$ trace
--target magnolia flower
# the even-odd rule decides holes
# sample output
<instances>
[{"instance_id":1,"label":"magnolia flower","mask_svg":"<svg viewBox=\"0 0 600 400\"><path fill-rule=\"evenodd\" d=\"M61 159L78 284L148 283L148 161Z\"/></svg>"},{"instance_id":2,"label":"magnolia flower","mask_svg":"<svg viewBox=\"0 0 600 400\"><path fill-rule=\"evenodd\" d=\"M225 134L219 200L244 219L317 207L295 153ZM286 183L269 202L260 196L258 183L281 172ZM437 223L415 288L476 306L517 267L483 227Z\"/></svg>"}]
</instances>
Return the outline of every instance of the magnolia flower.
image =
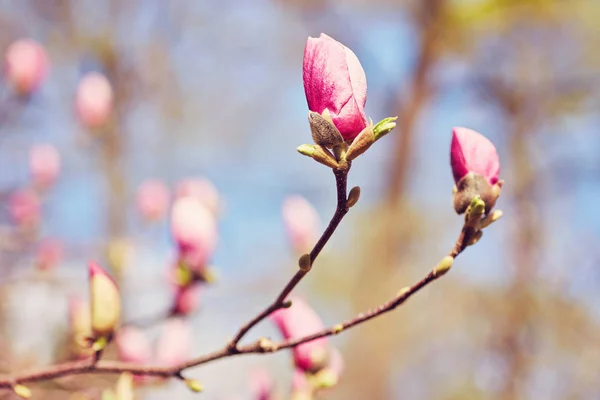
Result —
<instances>
[{"instance_id":1,"label":"magnolia flower","mask_svg":"<svg viewBox=\"0 0 600 400\"><path fill-rule=\"evenodd\" d=\"M499 179L500 166L499 159L495 146L485 137L478 132L465 128L453 128L450 156L452 171L456 186L454 196L454 206L457 213L462 214L467 208L475 196L479 196L485 203L487 212L492 209L500 193L502 183Z\"/></svg>"},{"instance_id":2,"label":"magnolia flower","mask_svg":"<svg viewBox=\"0 0 600 400\"><path fill-rule=\"evenodd\" d=\"M354 138L368 125L364 110L367 92L367 85L365 73L357 57L350 49L325 34L321 34L319 38L309 37L305 48L303 66L303 81L309 110L321 114L327 109L335 126L341 134L344 140L349 140Z\"/></svg>"},{"instance_id":3,"label":"magnolia flower","mask_svg":"<svg viewBox=\"0 0 600 400\"><path fill-rule=\"evenodd\" d=\"M176 200L171 211L171 231L174 239L179 249L180 255L185 263L194 268L201 268L206 264L212 255L216 247L218 238L216 221L214 216L197 198L186 196Z\"/></svg>"},{"instance_id":4,"label":"magnolia flower","mask_svg":"<svg viewBox=\"0 0 600 400\"><path fill-rule=\"evenodd\" d=\"M306 302L299 298L292 298L292 307L281 309L275 312L269 317L275 324L286 340L293 339L309 335L321 330L325 327L316 313ZM317 371L326 366L329 356L329 345L326 338L320 338L294 347L293 352L295 364L299 369L306 371Z\"/></svg>"},{"instance_id":5,"label":"magnolia flower","mask_svg":"<svg viewBox=\"0 0 600 400\"><path fill-rule=\"evenodd\" d=\"M108 121L111 115L113 107L113 89L111 84L105 76L97 72L90 72L81 79L77 88L75 102L75 107L77 114L83 125L89 128L97 128L105 125Z\"/></svg>"},{"instance_id":6,"label":"magnolia flower","mask_svg":"<svg viewBox=\"0 0 600 400\"><path fill-rule=\"evenodd\" d=\"M192 333L189 324L184 320L177 318L170 318L165 324L161 335L158 340L156 347L156 362L162 365L171 366L184 362L190 355L192 342Z\"/></svg>"},{"instance_id":7,"label":"magnolia flower","mask_svg":"<svg viewBox=\"0 0 600 400\"><path fill-rule=\"evenodd\" d=\"M120 318L120 297L116 283L99 265L94 262L89 262L89 281L90 291L91 321L92 331L96 339L102 337L107 338L111 337Z\"/></svg>"},{"instance_id":8,"label":"magnolia flower","mask_svg":"<svg viewBox=\"0 0 600 400\"><path fill-rule=\"evenodd\" d=\"M20 190L12 194L9 201L9 212L12 219L15 224L24 227L30 227L35 226L39 223L41 216L41 201L38 195L33 190Z\"/></svg>"},{"instance_id":9,"label":"magnolia flower","mask_svg":"<svg viewBox=\"0 0 600 400\"><path fill-rule=\"evenodd\" d=\"M314 207L304 198L300 196L295 195L289 197L283 202L282 213L285 229L288 237L295 251L301 254L309 252L312 247L316 242L319 236L320 219Z\"/></svg>"},{"instance_id":10,"label":"magnolia flower","mask_svg":"<svg viewBox=\"0 0 600 400\"><path fill-rule=\"evenodd\" d=\"M37 42L31 39L19 39L11 44L6 51L5 56L5 77L10 84L14 87L16 91L23 95L27 95L38 88L47 76L49 68L49 60L45 48Z\"/></svg>"},{"instance_id":11,"label":"magnolia flower","mask_svg":"<svg viewBox=\"0 0 600 400\"><path fill-rule=\"evenodd\" d=\"M59 263L62 258L63 252L63 248L62 244L59 240L53 239L45 239L39 243L37 247L36 258L36 266L41 270L48 270L52 269Z\"/></svg>"},{"instance_id":12,"label":"magnolia flower","mask_svg":"<svg viewBox=\"0 0 600 400\"><path fill-rule=\"evenodd\" d=\"M147 180L138 187L136 198L136 203L138 210L143 217L147 220L153 221L161 219L166 213L169 203L169 191L166 185L162 181L156 180Z\"/></svg>"},{"instance_id":13,"label":"magnolia flower","mask_svg":"<svg viewBox=\"0 0 600 400\"><path fill-rule=\"evenodd\" d=\"M453 131L451 147L451 165L454 179L456 184L465 176L470 172L485 177L491 186L495 184L499 181L500 164L498 155L495 147L491 141L476 131L467 128L455 127Z\"/></svg>"},{"instance_id":14,"label":"magnolia flower","mask_svg":"<svg viewBox=\"0 0 600 400\"><path fill-rule=\"evenodd\" d=\"M61 159L58 150L53 146L49 144L40 144L31 148L29 152L29 168L34 184L38 187L44 189L52 185L56 180L59 174L61 165Z\"/></svg>"},{"instance_id":15,"label":"magnolia flower","mask_svg":"<svg viewBox=\"0 0 600 400\"><path fill-rule=\"evenodd\" d=\"M148 363L152 357L152 350L150 342L144 333L135 327L123 327L117 331L115 338L115 342L119 359L123 361L141 364Z\"/></svg>"},{"instance_id":16,"label":"magnolia flower","mask_svg":"<svg viewBox=\"0 0 600 400\"><path fill-rule=\"evenodd\" d=\"M177 183L175 191L177 198L188 197L192 197L196 198L208 208L212 212L217 215L220 203L219 194L212 182L205 178L188 178Z\"/></svg>"}]
</instances>

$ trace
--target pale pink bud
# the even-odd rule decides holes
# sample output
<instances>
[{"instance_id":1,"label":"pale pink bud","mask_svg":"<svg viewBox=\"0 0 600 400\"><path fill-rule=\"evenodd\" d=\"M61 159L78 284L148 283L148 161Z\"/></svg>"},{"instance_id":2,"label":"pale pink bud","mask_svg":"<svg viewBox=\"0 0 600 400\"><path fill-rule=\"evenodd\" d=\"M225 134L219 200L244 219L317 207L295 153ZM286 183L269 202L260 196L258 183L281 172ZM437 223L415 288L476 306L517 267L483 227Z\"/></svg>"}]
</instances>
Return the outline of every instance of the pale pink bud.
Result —
<instances>
[{"instance_id":1,"label":"pale pink bud","mask_svg":"<svg viewBox=\"0 0 600 400\"><path fill-rule=\"evenodd\" d=\"M55 239L46 239L38 244L36 256L36 263L37 267L41 270L48 270L52 269L61 261L63 254L63 248L62 244L59 240Z\"/></svg>"},{"instance_id":2,"label":"pale pink bud","mask_svg":"<svg viewBox=\"0 0 600 400\"><path fill-rule=\"evenodd\" d=\"M87 337L91 335L91 322L90 307L88 302L77 296L73 296L69 298L68 305L70 330L73 336Z\"/></svg>"},{"instance_id":3,"label":"pale pink bud","mask_svg":"<svg viewBox=\"0 0 600 400\"><path fill-rule=\"evenodd\" d=\"M14 223L20 226L35 226L39 223L41 216L41 201L38 195L33 190L19 190L11 195L9 207L11 217Z\"/></svg>"},{"instance_id":4,"label":"pale pink bud","mask_svg":"<svg viewBox=\"0 0 600 400\"><path fill-rule=\"evenodd\" d=\"M19 39L11 44L6 51L5 56L5 76L7 80L19 93L24 95L29 94L38 88L46 77L49 69L49 61L46 51L42 45L31 39Z\"/></svg>"},{"instance_id":5,"label":"pale pink bud","mask_svg":"<svg viewBox=\"0 0 600 400\"><path fill-rule=\"evenodd\" d=\"M135 327L123 327L117 331L115 340L118 356L121 361L142 364L148 363L152 357L152 350L150 342L144 333Z\"/></svg>"},{"instance_id":6,"label":"pale pink bud","mask_svg":"<svg viewBox=\"0 0 600 400\"><path fill-rule=\"evenodd\" d=\"M219 194L215 186L208 179L202 178L188 178L179 182L176 187L176 198L187 197L195 197L206 206L209 210L215 214L218 212L220 203Z\"/></svg>"},{"instance_id":7,"label":"pale pink bud","mask_svg":"<svg viewBox=\"0 0 600 400\"><path fill-rule=\"evenodd\" d=\"M292 307L281 309L275 312L269 317L276 325L286 340L298 338L313 334L323 329L324 325L315 311L303 300L299 298L292 298ZM327 364L329 349L327 338L323 337L294 347L293 351L295 364L299 368L305 371L316 371L322 368Z\"/></svg>"},{"instance_id":8,"label":"pale pink bud","mask_svg":"<svg viewBox=\"0 0 600 400\"><path fill-rule=\"evenodd\" d=\"M212 255L216 247L218 239L217 232L217 225L214 215L196 198L187 196L177 199L173 206L171 214L171 231L183 259L194 267L204 265Z\"/></svg>"},{"instance_id":9,"label":"pale pink bud","mask_svg":"<svg viewBox=\"0 0 600 400\"><path fill-rule=\"evenodd\" d=\"M96 338L101 337L110 337L115 329L120 317L120 295L116 284L112 277L97 264L94 262L89 262L89 275L90 297L92 330Z\"/></svg>"},{"instance_id":10,"label":"pale pink bud","mask_svg":"<svg viewBox=\"0 0 600 400\"><path fill-rule=\"evenodd\" d=\"M180 363L186 360L190 356L192 340L192 333L189 324L184 320L177 318L170 318L165 324L161 335L158 340L156 348L156 359L159 364L167 366L172 366Z\"/></svg>"},{"instance_id":11,"label":"pale pink bud","mask_svg":"<svg viewBox=\"0 0 600 400\"><path fill-rule=\"evenodd\" d=\"M31 148L29 154L29 165L30 171L34 184L41 189L49 188L55 182L60 172L61 164L61 158L57 149L53 146L49 144L40 144Z\"/></svg>"},{"instance_id":12,"label":"pale pink bud","mask_svg":"<svg viewBox=\"0 0 600 400\"><path fill-rule=\"evenodd\" d=\"M76 93L75 106L77 114L83 125L89 128L96 128L105 125L108 121L111 115L113 107L113 89L111 84L105 76L97 72L90 72L80 80Z\"/></svg>"},{"instance_id":13,"label":"pale pink bud","mask_svg":"<svg viewBox=\"0 0 600 400\"><path fill-rule=\"evenodd\" d=\"M302 254L309 252L312 247L316 242L319 236L320 222L319 216L313 206L304 198L300 196L295 195L289 197L284 201L282 209L282 214L285 228L289 239L295 251Z\"/></svg>"},{"instance_id":14,"label":"pale pink bud","mask_svg":"<svg viewBox=\"0 0 600 400\"><path fill-rule=\"evenodd\" d=\"M319 38L309 37L305 48L303 66L303 81L309 110L322 114L326 108L329 112L333 121L345 140L353 139L366 127L367 121L364 111L367 93L367 85L365 73L356 55L348 48L339 42L322 33Z\"/></svg>"},{"instance_id":15,"label":"pale pink bud","mask_svg":"<svg viewBox=\"0 0 600 400\"><path fill-rule=\"evenodd\" d=\"M86 358L90 356L92 352L88 346L87 339L92 336L91 323L90 307L88 302L77 296L71 296L68 301L68 307L69 327L71 339L71 351L74 356L78 358Z\"/></svg>"},{"instance_id":16,"label":"pale pink bud","mask_svg":"<svg viewBox=\"0 0 600 400\"><path fill-rule=\"evenodd\" d=\"M200 297L202 292L202 288L200 284L192 284L190 285L176 288L175 297L171 315L180 315L184 316L189 315L198 310L200 303Z\"/></svg>"},{"instance_id":17,"label":"pale pink bud","mask_svg":"<svg viewBox=\"0 0 600 400\"><path fill-rule=\"evenodd\" d=\"M140 213L146 220L155 221L163 218L168 208L169 202L169 191L166 185L162 181L156 180L149 180L144 182L138 187L136 199L137 208Z\"/></svg>"},{"instance_id":18,"label":"pale pink bud","mask_svg":"<svg viewBox=\"0 0 600 400\"><path fill-rule=\"evenodd\" d=\"M453 131L451 146L451 164L454 180L457 183L470 172L485 177L488 182L492 185L496 184L499 180L500 166L499 158L495 147L491 141L476 131L467 128L455 127Z\"/></svg>"},{"instance_id":19,"label":"pale pink bud","mask_svg":"<svg viewBox=\"0 0 600 400\"><path fill-rule=\"evenodd\" d=\"M270 375L267 371L263 369L259 369L252 372L250 379L250 385L251 395L252 399L257 400L274 400L274 383Z\"/></svg>"}]
</instances>

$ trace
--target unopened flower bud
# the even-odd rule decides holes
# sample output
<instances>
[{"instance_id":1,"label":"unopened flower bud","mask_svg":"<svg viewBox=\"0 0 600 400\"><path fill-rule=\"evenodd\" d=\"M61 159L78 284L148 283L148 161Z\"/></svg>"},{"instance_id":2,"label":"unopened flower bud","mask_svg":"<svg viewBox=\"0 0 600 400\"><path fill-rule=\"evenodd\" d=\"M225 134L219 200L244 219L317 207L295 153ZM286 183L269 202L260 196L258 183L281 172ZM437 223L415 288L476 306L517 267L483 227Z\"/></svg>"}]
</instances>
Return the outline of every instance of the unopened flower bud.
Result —
<instances>
[{"instance_id":1,"label":"unopened flower bud","mask_svg":"<svg viewBox=\"0 0 600 400\"><path fill-rule=\"evenodd\" d=\"M141 216L148 221L157 221L164 217L167 211L169 204L169 191L166 185L161 180L147 180L141 184L138 188L136 196L136 205Z\"/></svg>"},{"instance_id":2,"label":"unopened flower bud","mask_svg":"<svg viewBox=\"0 0 600 400\"><path fill-rule=\"evenodd\" d=\"M192 333L189 324L184 320L177 318L169 318L165 324L156 345L156 359L160 364L168 366L174 366L186 360L190 354L192 343Z\"/></svg>"},{"instance_id":3,"label":"unopened flower bud","mask_svg":"<svg viewBox=\"0 0 600 400\"><path fill-rule=\"evenodd\" d=\"M282 209L282 213L285 230L294 250L298 253L308 253L316 241L319 235L320 218L312 205L304 198L296 195L295 195L287 198L284 202Z\"/></svg>"},{"instance_id":4,"label":"unopened flower bud","mask_svg":"<svg viewBox=\"0 0 600 400\"><path fill-rule=\"evenodd\" d=\"M49 68L49 60L45 48L37 42L31 39L19 39L11 44L6 51L4 60L5 64L5 69L4 74L7 80L16 91L22 95L28 95L39 87L47 76Z\"/></svg>"},{"instance_id":5,"label":"unopened flower bud","mask_svg":"<svg viewBox=\"0 0 600 400\"><path fill-rule=\"evenodd\" d=\"M324 328L322 321L313 309L305 302L299 298L293 298L292 306L289 308L281 309L275 312L269 317L276 325L286 340L297 338L312 334ZM321 338L298 345L293 350L295 364L299 368L305 371L317 371L324 367L327 363L329 355L329 346L326 338Z\"/></svg>"},{"instance_id":6,"label":"unopened flower bud","mask_svg":"<svg viewBox=\"0 0 600 400\"><path fill-rule=\"evenodd\" d=\"M332 119L333 124L345 140L350 140L357 136L366 126L366 117L364 111L367 92L367 85L365 73L356 55L348 48L339 42L324 34L317 38L309 37L306 44L303 63L303 80L309 110L321 114L327 109Z\"/></svg>"},{"instance_id":7,"label":"unopened flower bud","mask_svg":"<svg viewBox=\"0 0 600 400\"><path fill-rule=\"evenodd\" d=\"M116 283L99 265L94 262L89 262L89 276L90 294L91 316L91 323L93 335L97 338L103 337L108 338L112 336L120 317L120 297Z\"/></svg>"},{"instance_id":8,"label":"unopened flower bud","mask_svg":"<svg viewBox=\"0 0 600 400\"><path fill-rule=\"evenodd\" d=\"M41 189L46 189L54 184L60 172L61 162L60 154L56 148L49 144L40 144L31 148L29 154L29 168L35 186Z\"/></svg>"},{"instance_id":9,"label":"unopened flower bud","mask_svg":"<svg viewBox=\"0 0 600 400\"><path fill-rule=\"evenodd\" d=\"M88 128L98 128L104 126L110 119L113 109L113 99L114 95L112 86L108 79L103 74L96 72L91 72L84 76L79 83L76 94L75 107L79 118L84 126Z\"/></svg>"},{"instance_id":10,"label":"unopened flower bud","mask_svg":"<svg viewBox=\"0 0 600 400\"><path fill-rule=\"evenodd\" d=\"M485 212L489 212L494 206L499 195L501 186L499 179L500 165L498 155L494 146L489 140L479 133L466 128L454 128L451 146L451 165L456 187L453 197L454 207L457 213L461 214L465 212L472 199L478 196L485 202L486 207Z\"/></svg>"}]
</instances>

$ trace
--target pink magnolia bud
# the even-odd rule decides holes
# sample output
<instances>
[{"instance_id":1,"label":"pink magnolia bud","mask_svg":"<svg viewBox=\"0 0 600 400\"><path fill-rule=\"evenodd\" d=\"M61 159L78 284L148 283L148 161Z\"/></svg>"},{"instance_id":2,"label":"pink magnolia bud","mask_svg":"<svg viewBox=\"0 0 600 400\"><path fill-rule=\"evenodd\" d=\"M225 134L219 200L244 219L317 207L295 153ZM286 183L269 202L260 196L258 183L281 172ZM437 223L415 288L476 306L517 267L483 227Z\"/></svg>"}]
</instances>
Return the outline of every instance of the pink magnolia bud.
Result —
<instances>
[{"instance_id":1,"label":"pink magnolia bud","mask_svg":"<svg viewBox=\"0 0 600 400\"><path fill-rule=\"evenodd\" d=\"M113 105L113 89L111 84L105 76L97 72L91 72L84 76L79 83L76 94L75 105L77 114L83 125L89 128L97 128L106 124L111 116Z\"/></svg>"},{"instance_id":2,"label":"pink magnolia bud","mask_svg":"<svg viewBox=\"0 0 600 400\"><path fill-rule=\"evenodd\" d=\"M275 400L274 391L274 383L269 373L262 369L252 371L250 382L251 397L255 400Z\"/></svg>"},{"instance_id":3,"label":"pink magnolia bud","mask_svg":"<svg viewBox=\"0 0 600 400\"><path fill-rule=\"evenodd\" d=\"M367 92L367 85L365 73L356 55L347 47L328 36L322 33L319 38L308 37L304 53L303 72L304 87L309 110L322 114L325 109L329 111L334 123L345 140L353 139L366 127L367 121L364 111Z\"/></svg>"},{"instance_id":4,"label":"pink magnolia bud","mask_svg":"<svg viewBox=\"0 0 600 400\"><path fill-rule=\"evenodd\" d=\"M115 340L118 356L121 361L142 364L148 363L152 357L152 350L150 342L144 333L138 329L133 327L123 327L117 331Z\"/></svg>"},{"instance_id":5,"label":"pink magnolia bud","mask_svg":"<svg viewBox=\"0 0 600 400\"><path fill-rule=\"evenodd\" d=\"M480 175L486 178L490 185L493 185L499 181L500 164L498 155L495 147L489 139L477 132L467 128L455 127L453 131L451 146L451 166L455 182L457 183L470 172Z\"/></svg>"},{"instance_id":6,"label":"pink magnolia bud","mask_svg":"<svg viewBox=\"0 0 600 400\"><path fill-rule=\"evenodd\" d=\"M494 146L487 138L475 131L465 128L453 128L450 159L453 174L456 185L453 196L453 205L458 214L465 212L473 199L478 196L486 204L485 212L488 213L494 206L499 196L503 182L499 180L500 165L498 155Z\"/></svg>"},{"instance_id":7,"label":"pink magnolia bud","mask_svg":"<svg viewBox=\"0 0 600 400\"><path fill-rule=\"evenodd\" d=\"M202 178L189 178L179 182L176 187L176 198L187 197L195 197L206 206L209 210L215 214L218 214L220 202L219 194L215 186L208 179Z\"/></svg>"},{"instance_id":8,"label":"pink magnolia bud","mask_svg":"<svg viewBox=\"0 0 600 400\"><path fill-rule=\"evenodd\" d=\"M110 337L114 331L120 317L120 297L116 283L99 265L94 262L89 262L89 275L91 318L92 330L96 338L101 337Z\"/></svg>"},{"instance_id":9,"label":"pink magnolia bud","mask_svg":"<svg viewBox=\"0 0 600 400\"><path fill-rule=\"evenodd\" d=\"M86 339L92 336L90 308L88 302L77 296L71 296L68 301L69 329L72 342L71 343L71 350L74 356L78 358L87 358L91 353L91 349L88 347Z\"/></svg>"},{"instance_id":10,"label":"pink magnolia bud","mask_svg":"<svg viewBox=\"0 0 600 400\"><path fill-rule=\"evenodd\" d=\"M216 220L213 214L196 198L187 196L177 199L173 206L171 214L171 231L183 259L193 267L205 265L214 252L218 241Z\"/></svg>"},{"instance_id":11,"label":"pink magnolia bud","mask_svg":"<svg viewBox=\"0 0 600 400\"><path fill-rule=\"evenodd\" d=\"M174 315L186 316L195 312L200 307L200 296L202 292L202 288L200 284L192 284L190 285L176 288L175 298L171 314Z\"/></svg>"},{"instance_id":12,"label":"pink magnolia bud","mask_svg":"<svg viewBox=\"0 0 600 400\"><path fill-rule=\"evenodd\" d=\"M34 191L28 190L19 190L11 195L9 207L11 217L14 223L20 226L25 226L30 227L35 226L39 223L41 216L41 201L38 195Z\"/></svg>"},{"instance_id":13,"label":"pink magnolia bud","mask_svg":"<svg viewBox=\"0 0 600 400\"><path fill-rule=\"evenodd\" d=\"M36 266L41 270L50 270L54 268L61 260L63 255L63 248L62 244L59 240L53 239L46 239L38 244L36 258Z\"/></svg>"},{"instance_id":14,"label":"pink magnolia bud","mask_svg":"<svg viewBox=\"0 0 600 400\"><path fill-rule=\"evenodd\" d=\"M167 366L172 366L180 363L184 361L190 356L192 340L192 333L189 324L184 320L177 318L171 318L166 322L161 335L158 340L156 348L156 360L159 364Z\"/></svg>"},{"instance_id":15,"label":"pink magnolia bud","mask_svg":"<svg viewBox=\"0 0 600 400\"><path fill-rule=\"evenodd\" d=\"M53 146L49 144L42 144L31 147L29 154L29 165L30 171L34 184L41 189L49 188L55 182L59 174L61 165L61 159L58 150Z\"/></svg>"},{"instance_id":16,"label":"pink magnolia bud","mask_svg":"<svg viewBox=\"0 0 600 400\"><path fill-rule=\"evenodd\" d=\"M299 298L292 298L292 307L281 309L275 312L269 317L276 325L285 339L294 339L316 333L324 328L322 321L316 313L306 302ZM327 338L321 338L296 346L293 350L295 364L299 368L305 371L317 371L324 367L327 363L329 354L329 348Z\"/></svg>"},{"instance_id":17,"label":"pink magnolia bud","mask_svg":"<svg viewBox=\"0 0 600 400\"><path fill-rule=\"evenodd\" d=\"M49 61L44 47L37 42L31 39L19 39L11 44L8 48L5 54L5 76L7 80L20 94L24 95L29 94L38 88L46 77L49 69Z\"/></svg>"},{"instance_id":18,"label":"pink magnolia bud","mask_svg":"<svg viewBox=\"0 0 600 400\"><path fill-rule=\"evenodd\" d=\"M138 187L136 199L137 207L140 213L146 220L155 221L161 219L165 214L168 208L169 202L169 191L166 185L162 181L156 180L149 180L144 182Z\"/></svg>"},{"instance_id":19,"label":"pink magnolia bud","mask_svg":"<svg viewBox=\"0 0 600 400\"><path fill-rule=\"evenodd\" d=\"M312 247L316 242L319 236L320 222L319 216L313 206L304 198L300 196L295 195L287 198L284 202L282 209L282 214L285 228L289 239L293 247L297 253L302 254L309 252Z\"/></svg>"}]
</instances>

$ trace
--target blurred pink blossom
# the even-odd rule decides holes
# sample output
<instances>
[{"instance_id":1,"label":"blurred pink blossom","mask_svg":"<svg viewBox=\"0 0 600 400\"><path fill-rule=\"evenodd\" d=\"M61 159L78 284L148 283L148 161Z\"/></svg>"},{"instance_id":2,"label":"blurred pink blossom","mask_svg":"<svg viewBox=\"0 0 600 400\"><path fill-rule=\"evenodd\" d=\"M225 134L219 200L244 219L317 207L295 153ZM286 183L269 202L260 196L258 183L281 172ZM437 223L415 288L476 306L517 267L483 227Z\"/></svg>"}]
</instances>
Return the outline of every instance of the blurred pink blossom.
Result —
<instances>
[{"instance_id":1,"label":"blurred pink blossom","mask_svg":"<svg viewBox=\"0 0 600 400\"><path fill-rule=\"evenodd\" d=\"M182 362L189 358L191 353L192 337L192 333L189 325L185 320L178 318L169 318L165 324L162 332L157 342L156 349L156 362L162 365L172 366Z\"/></svg>"},{"instance_id":2,"label":"blurred pink blossom","mask_svg":"<svg viewBox=\"0 0 600 400\"><path fill-rule=\"evenodd\" d=\"M145 220L154 221L163 218L167 211L169 204L169 190L163 182L158 180L147 180L138 187L136 198L136 202L138 210Z\"/></svg>"},{"instance_id":3,"label":"blurred pink blossom","mask_svg":"<svg viewBox=\"0 0 600 400\"><path fill-rule=\"evenodd\" d=\"M470 172L483 176L492 185L496 184L499 180L500 166L499 158L495 147L491 141L484 136L477 132L468 128L456 127L453 131L451 146L451 166L455 183L457 183L466 175Z\"/></svg>"},{"instance_id":4,"label":"blurred pink blossom","mask_svg":"<svg viewBox=\"0 0 600 400\"><path fill-rule=\"evenodd\" d=\"M9 208L11 217L14 223L22 227L34 227L39 223L41 216L41 201L38 195L33 190L23 189L13 193L9 201Z\"/></svg>"},{"instance_id":5,"label":"blurred pink blossom","mask_svg":"<svg viewBox=\"0 0 600 400\"><path fill-rule=\"evenodd\" d=\"M45 48L37 42L31 39L26 38L17 40L8 47L5 54L5 77L18 93L25 95L29 94L40 86L48 74L49 66L49 60Z\"/></svg>"},{"instance_id":6,"label":"blurred pink blossom","mask_svg":"<svg viewBox=\"0 0 600 400\"><path fill-rule=\"evenodd\" d=\"M250 387L251 395L253 400L274 400L274 384L273 380L271 376L266 370L262 369L253 370L250 377Z\"/></svg>"},{"instance_id":7,"label":"blurred pink blossom","mask_svg":"<svg viewBox=\"0 0 600 400\"><path fill-rule=\"evenodd\" d=\"M319 237L320 219L314 207L304 198L298 195L294 195L288 197L284 202L282 208L282 215L287 235L295 251L300 254L309 252Z\"/></svg>"},{"instance_id":8,"label":"blurred pink blossom","mask_svg":"<svg viewBox=\"0 0 600 400\"><path fill-rule=\"evenodd\" d=\"M334 124L338 129L345 140L353 139L366 127L367 121L364 111L367 93L367 83L365 73L356 55L347 47L323 33L317 38L309 37L306 44L303 63L303 75L304 87L309 110L321 114L326 108L330 113Z\"/></svg>"},{"instance_id":9,"label":"blurred pink blossom","mask_svg":"<svg viewBox=\"0 0 600 400\"><path fill-rule=\"evenodd\" d=\"M220 203L219 194L212 182L205 178L188 178L177 183L175 191L177 198L186 197L195 197L201 202L212 212L216 215L219 211Z\"/></svg>"},{"instance_id":10,"label":"blurred pink blossom","mask_svg":"<svg viewBox=\"0 0 600 400\"><path fill-rule=\"evenodd\" d=\"M187 316L198 310L201 301L200 298L202 292L202 288L200 284L196 283L185 286L176 288L175 297L171 315L176 315Z\"/></svg>"},{"instance_id":11,"label":"blurred pink blossom","mask_svg":"<svg viewBox=\"0 0 600 400\"><path fill-rule=\"evenodd\" d=\"M186 196L176 199L171 212L171 231L180 253L181 258L192 268L199 268L205 265L212 255L216 247L218 239L217 224L214 215L195 197Z\"/></svg>"},{"instance_id":12,"label":"blurred pink blossom","mask_svg":"<svg viewBox=\"0 0 600 400\"><path fill-rule=\"evenodd\" d=\"M135 327L127 326L118 330L115 337L115 342L119 359L122 361L143 364L150 362L152 355L152 350L150 342L144 333Z\"/></svg>"},{"instance_id":13,"label":"blurred pink blossom","mask_svg":"<svg viewBox=\"0 0 600 400\"><path fill-rule=\"evenodd\" d=\"M77 87L75 103L75 108L79 118L84 126L91 128L97 128L106 124L111 116L113 105L113 89L111 84L107 78L103 74L96 72L90 72L81 79Z\"/></svg>"},{"instance_id":14,"label":"blurred pink blossom","mask_svg":"<svg viewBox=\"0 0 600 400\"><path fill-rule=\"evenodd\" d=\"M278 310L269 317L276 325L286 340L298 338L312 334L323 329L324 326L320 318L314 310L303 300L293 296L291 307ZM305 371L315 371L320 369L326 365L329 354L329 346L326 338L321 338L296 346L293 350L295 365L299 368Z\"/></svg>"},{"instance_id":15,"label":"blurred pink blossom","mask_svg":"<svg viewBox=\"0 0 600 400\"><path fill-rule=\"evenodd\" d=\"M55 182L60 172L61 164L61 159L60 154L54 146L49 144L40 144L32 147L29 152L29 168L34 184L41 189L49 188Z\"/></svg>"},{"instance_id":16,"label":"blurred pink blossom","mask_svg":"<svg viewBox=\"0 0 600 400\"><path fill-rule=\"evenodd\" d=\"M54 268L62 260L63 254L63 246L61 242L57 239L45 239L39 243L37 247L36 258L36 265L38 269L43 270L50 270Z\"/></svg>"}]
</instances>

